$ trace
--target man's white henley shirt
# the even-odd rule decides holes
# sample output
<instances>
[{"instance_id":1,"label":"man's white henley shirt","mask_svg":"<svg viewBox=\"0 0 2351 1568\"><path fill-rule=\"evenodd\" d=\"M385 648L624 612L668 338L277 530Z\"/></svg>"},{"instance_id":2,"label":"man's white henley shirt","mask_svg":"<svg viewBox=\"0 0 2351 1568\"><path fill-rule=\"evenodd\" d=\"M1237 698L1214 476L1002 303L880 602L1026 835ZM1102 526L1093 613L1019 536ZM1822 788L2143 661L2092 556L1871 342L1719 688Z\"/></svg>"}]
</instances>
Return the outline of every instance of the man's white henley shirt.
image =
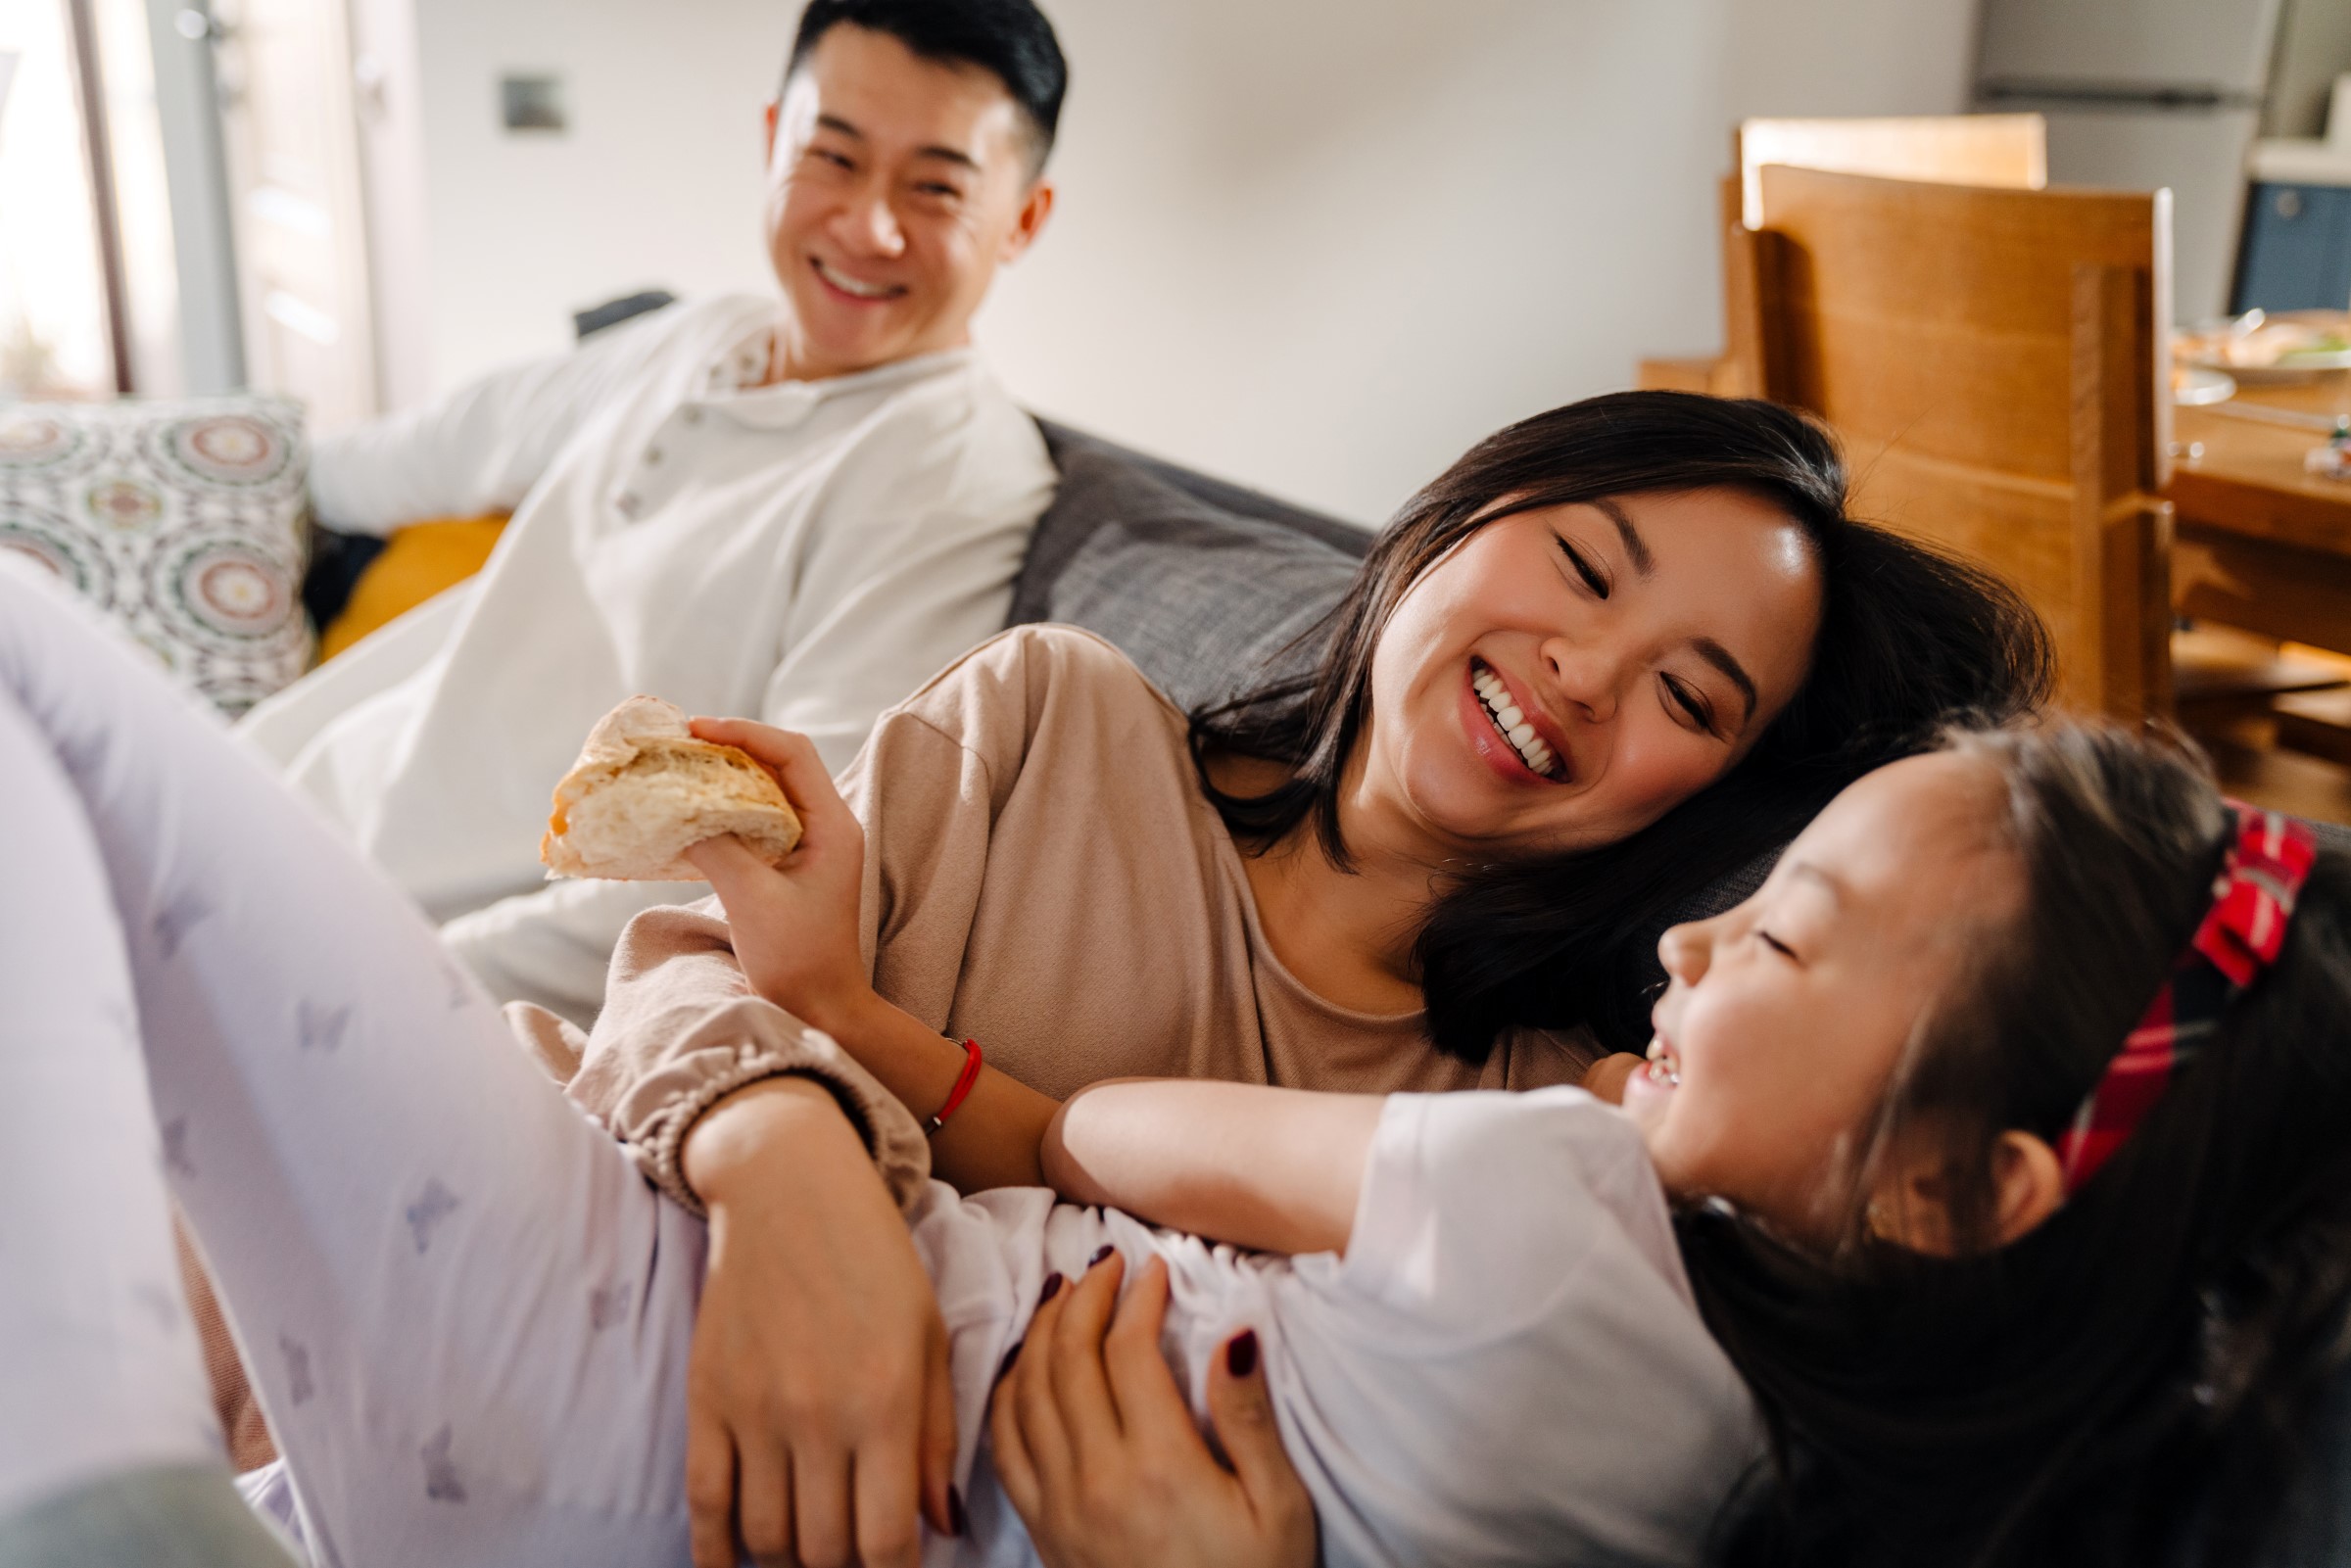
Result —
<instances>
[{"instance_id":1,"label":"man's white henley shirt","mask_svg":"<svg viewBox=\"0 0 2351 1568\"><path fill-rule=\"evenodd\" d=\"M1057 479L1037 429L968 348L826 380L760 385L780 306L768 299L730 297L672 307L603 334L575 352L498 372L432 405L319 444L311 488L320 519L345 531L380 533L418 519L512 510L496 550L480 575L406 615L252 712L241 729L435 918L452 947L502 1000L533 1000L583 1022L600 1006L607 958L626 921L644 907L701 896L700 886L545 881L537 854L552 789L597 717L630 693L658 694L696 714L754 716L809 736L835 772L851 760L877 715L1001 626L1028 540Z\"/></svg>"}]
</instances>

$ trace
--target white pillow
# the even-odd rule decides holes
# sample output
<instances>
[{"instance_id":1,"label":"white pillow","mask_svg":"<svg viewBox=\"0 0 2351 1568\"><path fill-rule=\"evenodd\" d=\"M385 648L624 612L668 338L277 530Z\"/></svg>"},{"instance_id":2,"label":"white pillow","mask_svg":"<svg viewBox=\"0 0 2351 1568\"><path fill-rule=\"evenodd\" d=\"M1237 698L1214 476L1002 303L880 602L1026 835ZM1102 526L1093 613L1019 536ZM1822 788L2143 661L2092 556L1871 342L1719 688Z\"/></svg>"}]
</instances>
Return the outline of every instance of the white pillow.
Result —
<instances>
[{"instance_id":1,"label":"white pillow","mask_svg":"<svg viewBox=\"0 0 2351 1568\"><path fill-rule=\"evenodd\" d=\"M312 638L299 598L305 562L308 454L299 404L278 398L241 395L189 401L0 404L0 547L29 555L108 613L162 662L232 717L298 678L308 666Z\"/></svg>"}]
</instances>

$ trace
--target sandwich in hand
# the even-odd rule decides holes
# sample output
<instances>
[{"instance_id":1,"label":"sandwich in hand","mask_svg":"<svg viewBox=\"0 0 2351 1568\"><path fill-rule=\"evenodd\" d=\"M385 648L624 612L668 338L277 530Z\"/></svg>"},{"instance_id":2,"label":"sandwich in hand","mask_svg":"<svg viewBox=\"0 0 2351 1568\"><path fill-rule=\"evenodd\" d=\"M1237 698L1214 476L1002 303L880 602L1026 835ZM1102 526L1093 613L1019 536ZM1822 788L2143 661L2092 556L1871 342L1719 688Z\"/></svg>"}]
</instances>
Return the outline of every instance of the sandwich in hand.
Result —
<instances>
[{"instance_id":1,"label":"sandwich in hand","mask_svg":"<svg viewBox=\"0 0 2351 1568\"><path fill-rule=\"evenodd\" d=\"M704 879L682 854L691 845L730 833L772 864L781 864L802 835L800 822L772 775L740 748L695 738L681 709L655 697L634 696L621 703L594 727L577 762L558 784L540 854L553 875L609 879L685 881Z\"/></svg>"}]
</instances>

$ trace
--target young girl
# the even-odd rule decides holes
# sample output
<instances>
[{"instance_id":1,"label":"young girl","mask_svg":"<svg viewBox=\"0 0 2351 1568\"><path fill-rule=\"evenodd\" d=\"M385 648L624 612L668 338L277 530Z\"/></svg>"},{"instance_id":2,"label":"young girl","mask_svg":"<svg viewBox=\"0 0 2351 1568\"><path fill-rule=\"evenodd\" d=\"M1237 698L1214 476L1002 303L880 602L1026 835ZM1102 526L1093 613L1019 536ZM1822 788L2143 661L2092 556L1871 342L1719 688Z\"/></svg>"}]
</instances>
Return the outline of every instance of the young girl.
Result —
<instances>
[{"instance_id":1,"label":"young girl","mask_svg":"<svg viewBox=\"0 0 2351 1568\"><path fill-rule=\"evenodd\" d=\"M965 1442L936 1561L1024 1560L1026 1540L1000 1502L1034 1460L1023 1444L974 1452L982 1405L1062 1277L1126 1255L1173 1274L1167 1346L1195 1381L1238 1332L1252 1336L1334 1561L1687 1560L1752 1448L1745 1393L1701 1324L1689 1279L1785 1445L1789 1507L1758 1506L1739 1549L1909 1559L1955 1540L2039 1561L2118 1516L2100 1443L2202 1460L2277 1374L2268 1312L2338 1306L2311 1224L2339 1206L2324 1102L2338 1053L2303 1054L2345 1018L2345 868L2275 818L2231 818L2188 770L2104 734L1976 737L1872 775L1838 797L1746 906L1668 936L1655 1040L1618 1114L1582 1093L1352 1096L1200 1083L1106 1084L1070 1102L1040 1155L1064 1193L1268 1252L1245 1254L1031 1191L923 1194L912 1229L944 1309ZM39 1108L1 1148L0 1515L35 1545L131 1486L203 1488L204 1393L170 1282L164 1180L185 1201L265 1368L304 1537L317 1561L675 1562L687 1547L683 1363L704 1243L509 1047L409 911L179 702L65 605L0 572L0 885L12 890L0 1062L13 1104ZM767 1088L813 1142L907 1116L812 1039L804 1076ZM745 1517L754 1550L900 1561L910 1541L810 1538L792 1521ZM2133 1333L2079 1299L2087 1290L2180 1331ZM2051 957L2102 920L2115 932L2087 969ZM1685 1222L1680 1263L1664 1193L1723 1201Z\"/></svg>"}]
</instances>

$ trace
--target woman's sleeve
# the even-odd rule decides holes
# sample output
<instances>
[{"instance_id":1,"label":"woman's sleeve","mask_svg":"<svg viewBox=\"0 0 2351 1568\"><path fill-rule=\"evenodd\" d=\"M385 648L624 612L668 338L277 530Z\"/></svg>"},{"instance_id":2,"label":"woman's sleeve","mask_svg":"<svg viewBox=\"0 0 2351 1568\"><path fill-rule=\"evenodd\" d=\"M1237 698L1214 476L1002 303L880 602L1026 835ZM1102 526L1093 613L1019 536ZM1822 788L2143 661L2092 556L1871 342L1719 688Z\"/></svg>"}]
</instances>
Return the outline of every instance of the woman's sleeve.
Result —
<instances>
[{"instance_id":1,"label":"woman's sleeve","mask_svg":"<svg viewBox=\"0 0 2351 1568\"><path fill-rule=\"evenodd\" d=\"M683 1176L681 1158L685 1136L701 1114L736 1090L769 1077L796 1073L826 1085L859 1131L901 1208L913 1203L929 1177L928 1142L909 1112L827 1035L754 993L736 960L723 915L714 897L692 906L658 908L631 922L615 954L605 1003L567 1092L618 1139L648 1177L691 1211L701 1212L700 1202Z\"/></svg>"},{"instance_id":2,"label":"woman's sleeve","mask_svg":"<svg viewBox=\"0 0 2351 1568\"><path fill-rule=\"evenodd\" d=\"M760 1078L796 1071L825 1081L859 1126L901 1202L911 1202L928 1175L928 1147L912 1115L828 1037L754 992L735 956L730 929L715 898L693 905L652 909L631 922L614 956L603 1005L568 1092L624 1143L650 1178L691 1209L699 1207L679 1170L680 1150L695 1121L718 1100ZM886 999L934 1027L942 1027L950 1011L985 875L993 821L1000 804L998 771L1016 775L1030 736L1017 635L985 644L879 722L864 750L838 783L866 831L860 941L869 974Z\"/></svg>"}]
</instances>

